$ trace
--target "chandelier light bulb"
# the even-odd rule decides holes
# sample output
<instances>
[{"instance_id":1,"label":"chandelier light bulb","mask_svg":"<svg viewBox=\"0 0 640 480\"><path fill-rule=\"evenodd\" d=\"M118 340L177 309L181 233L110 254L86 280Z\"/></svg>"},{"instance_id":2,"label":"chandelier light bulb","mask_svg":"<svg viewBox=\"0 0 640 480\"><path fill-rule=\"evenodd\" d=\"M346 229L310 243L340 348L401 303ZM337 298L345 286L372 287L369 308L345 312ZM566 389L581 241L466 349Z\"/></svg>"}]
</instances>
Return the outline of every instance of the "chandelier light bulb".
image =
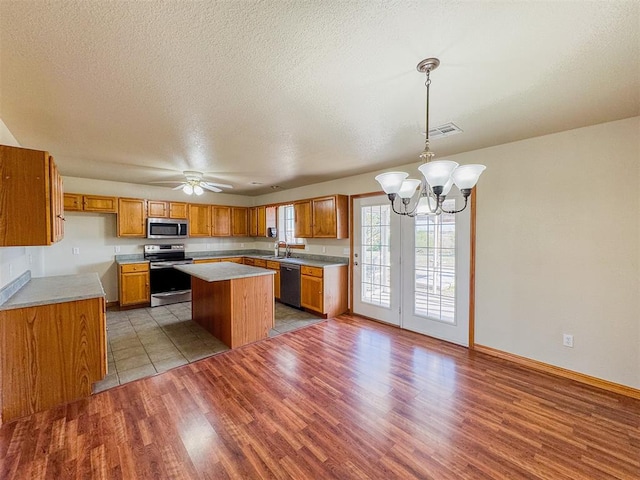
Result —
<instances>
[{"instance_id":1,"label":"chandelier light bulb","mask_svg":"<svg viewBox=\"0 0 640 480\"><path fill-rule=\"evenodd\" d=\"M486 168L484 165L476 164L471 164L458 167L452 174L452 178L456 185L460 190L465 189L472 189L476 184L481 174Z\"/></svg>"},{"instance_id":2,"label":"chandelier light bulb","mask_svg":"<svg viewBox=\"0 0 640 480\"><path fill-rule=\"evenodd\" d=\"M380 184L386 194L395 194L399 192L402 186L403 181L408 177L408 173L404 172L389 172L377 175L375 178Z\"/></svg>"},{"instance_id":3,"label":"chandelier light bulb","mask_svg":"<svg viewBox=\"0 0 640 480\"><path fill-rule=\"evenodd\" d=\"M403 199L410 199L414 195L417 188L421 183L421 181L416 179L407 179L402 182L401 187L398 192L398 196Z\"/></svg>"},{"instance_id":4,"label":"chandelier light bulb","mask_svg":"<svg viewBox=\"0 0 640 480\"><path fill-rule=\"evenodd\" d=\"M419 166L419 168L428 183L432 188L437 186L444 187L450 179L453 172L458 166L458 163L446 160L440 160L438 161L433 161Z\"/></svg>"}]
</instances>

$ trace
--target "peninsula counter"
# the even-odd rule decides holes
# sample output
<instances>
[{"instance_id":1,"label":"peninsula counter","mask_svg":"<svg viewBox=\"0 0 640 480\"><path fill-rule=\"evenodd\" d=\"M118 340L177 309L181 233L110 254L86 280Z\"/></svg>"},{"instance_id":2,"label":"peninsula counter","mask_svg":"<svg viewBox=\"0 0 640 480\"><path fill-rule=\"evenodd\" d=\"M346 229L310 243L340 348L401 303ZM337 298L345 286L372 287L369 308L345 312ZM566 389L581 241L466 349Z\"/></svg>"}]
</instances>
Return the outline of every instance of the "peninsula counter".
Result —
<instances>
[{"instance_id":1,"label":"peninsula counter","mask_svg":"<svg viewBox=\"0 0 640 480\"><path fill-rule=\"evenodd\" d=\"M198 323L232 349L243 345L267 338L270 330L274 325L275 306L274 299L274 271L262 268L254 267L229 262L177 265L175 268L192 276L192 320Z\"/></svg>"}]
</instances>

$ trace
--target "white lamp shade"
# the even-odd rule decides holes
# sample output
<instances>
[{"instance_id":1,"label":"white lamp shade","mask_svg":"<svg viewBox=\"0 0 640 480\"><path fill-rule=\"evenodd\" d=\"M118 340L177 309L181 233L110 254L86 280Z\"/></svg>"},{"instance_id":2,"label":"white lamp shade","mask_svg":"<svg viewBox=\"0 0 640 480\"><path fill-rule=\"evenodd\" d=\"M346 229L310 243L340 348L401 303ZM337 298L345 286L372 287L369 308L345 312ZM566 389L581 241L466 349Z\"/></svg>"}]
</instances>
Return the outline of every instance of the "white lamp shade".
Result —
<instances>
[{"instance_id":1,"label":"white lamp shade","mask_svg":"<svg viewBox=\"0 0 640 480\"><path fill-rule=\"evenodd\" d=\"M193 192L194 191L192 186L188 184L185 184L182 190L183 190L184 193L188 195L191 195Z\"/></svg>"},{"instance_id":2,"label":"white lamp shade","mask_svg":"<svg viewBox=\"0 0 640 480\"><path fill-rule=\"evenodd\" d=\"M444 185L442 194L440 195L444 196L448 195L454 183L453 179L451 176L445 185Z\"/></svg>"},{"instance_id":3,"label":"white lamp shade","mask_svg":"<svg viewBox=\"0 0 640 480\"><path fill-rule=\"evenodd\" d=\"M408 173L404 172L389 172L380 174L375 177L375 180L377 180L386 194L398 193L399 192L403 182L408 176Z\"/></svg>"},{"instance_id":4,"label":"white lamp shade","mask_svg":"<svg viewBox=\"0 0 640 480\"><path fill-rule=\"evenodd\" d=\"M204 192L203 188L199 185L195 185L193 188L193 192L198 196L203 194Z\"/></svg>"},{"instance_id":5,"label":"white lamp shade","mask_svg":"<svg viewBox=\"0 0 640 480\"><path fill-rule=\"evenodd\" d=\"M441 160L437 161L433 161L423 164L418 167L431 187L441 186L444 187L451 176L452 172L458 167L458 163L446 160Z\"/></svg>"},{"instance_id":6,"label":"white lamp shade","mask_svg":"<svg viewBox=\"0 0 640 480\"><path fill-rule=\"evenodd\" d=\"M484 165L476 164L470 164L458 167L453 173L452 176L454 182L459 189L470 189L475 186L481 174L486 168Z\"/></svg>"},{"instance_id":7,"label":"white lamp shade","mask_svg":"<svg viewBox=\"0 0 640 480\"><path fill-rule=\"evenodd\" d=\"M398 196L401 198L411 198L415 193L416 189L421 183L421 181L416 179L405 179L402 183L399 191L398 192Z\"/></svg>"}]
</instances>

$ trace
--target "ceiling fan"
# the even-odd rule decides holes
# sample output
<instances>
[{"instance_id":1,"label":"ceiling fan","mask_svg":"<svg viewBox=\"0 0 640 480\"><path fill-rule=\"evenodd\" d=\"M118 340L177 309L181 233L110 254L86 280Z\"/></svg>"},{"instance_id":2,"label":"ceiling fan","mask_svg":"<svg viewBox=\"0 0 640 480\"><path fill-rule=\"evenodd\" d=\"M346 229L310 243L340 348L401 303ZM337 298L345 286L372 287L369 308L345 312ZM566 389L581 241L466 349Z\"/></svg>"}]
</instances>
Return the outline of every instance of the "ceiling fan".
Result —
<instances>
[{"instance_id":1,"label":"ceiling fan","mask_svg":"<svg viewBox=\"0 0 640 480\"><path fill-rule=\"evenodd\" d=\"M194 194L201 195L207 190L214 192L223 192L222 188L232 189L233 185L210 182L203 180L204 174L201 172L188 170L183 172L185 179L184 181L172 181L152 182L155 183L181 183L172 190L177 190L182 189L185 194L190 195Z\"/></svg>"}]
</instances>

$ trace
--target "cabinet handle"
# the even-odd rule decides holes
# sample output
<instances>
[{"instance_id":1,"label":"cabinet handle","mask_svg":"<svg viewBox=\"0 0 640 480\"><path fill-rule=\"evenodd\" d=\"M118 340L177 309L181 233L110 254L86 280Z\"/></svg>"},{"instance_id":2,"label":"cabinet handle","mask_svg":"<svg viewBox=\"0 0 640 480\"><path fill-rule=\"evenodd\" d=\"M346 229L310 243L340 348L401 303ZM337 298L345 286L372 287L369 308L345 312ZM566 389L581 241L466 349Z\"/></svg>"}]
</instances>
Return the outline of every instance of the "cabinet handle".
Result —
<instances>
[{"instance_id":1,"label":"cabinet handle","mask_svg":"<svg viewBox=\"0 0 640 480\"><path fill-rule=\"evenodd\" d=\"M57 217L64 221L66 221L66 219L63 215L59 214L58 213Z\"/></svg>"}]
</instances>

